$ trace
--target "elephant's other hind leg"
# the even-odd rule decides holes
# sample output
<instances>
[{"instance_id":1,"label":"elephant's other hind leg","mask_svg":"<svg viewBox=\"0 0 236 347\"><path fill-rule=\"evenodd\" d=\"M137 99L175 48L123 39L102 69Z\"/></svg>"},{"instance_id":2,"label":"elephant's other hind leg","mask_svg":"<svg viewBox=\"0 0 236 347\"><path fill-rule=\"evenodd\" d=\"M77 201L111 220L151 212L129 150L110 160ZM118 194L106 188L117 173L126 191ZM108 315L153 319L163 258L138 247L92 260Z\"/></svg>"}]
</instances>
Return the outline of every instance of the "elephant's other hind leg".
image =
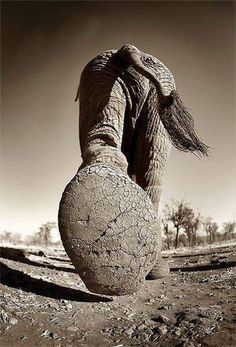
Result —
<instances>
[{"instance_id":1,"label":"elephant's other hind leg","mask_svg":"<svg viewBox=\"0 0 236 347\"><path fill-rule=\"evenodd\" d=\"M170 152L171 144L169 137L160 119L156 105L158 102L156 95L152 93L150 93L143 108L140 116L137 122L135 132L134 154L133 156L132 171L135 177L136 183L144 189L149 196L157 212L158 213L162 184L162 179Z\"/></svg>"},{"instance_id":2,"label":"elephant's other hind leg","mask_svg":"<svg viewBox=\"0 0 236 347\"><path fill-rule=\"evenodd\" d=\"M168 135L161 121L156 108L157 101L155 95L150 94L143 108L142 113L137 123L135 151L133 167L132 169L134 173L136 183L142 187L149 196L157 213L158 213L161 194L162 182L162 177L164 173L167 161L169 156L171 145ZM164 277L169 274L169 267L167 261L162 259L160 251L157 256L155 265L148 275L146 279L156 279ZM160 219L159 222L159 226L158 237L161 243L162 234L161 230Z\"/></svg>"}]
</instances>

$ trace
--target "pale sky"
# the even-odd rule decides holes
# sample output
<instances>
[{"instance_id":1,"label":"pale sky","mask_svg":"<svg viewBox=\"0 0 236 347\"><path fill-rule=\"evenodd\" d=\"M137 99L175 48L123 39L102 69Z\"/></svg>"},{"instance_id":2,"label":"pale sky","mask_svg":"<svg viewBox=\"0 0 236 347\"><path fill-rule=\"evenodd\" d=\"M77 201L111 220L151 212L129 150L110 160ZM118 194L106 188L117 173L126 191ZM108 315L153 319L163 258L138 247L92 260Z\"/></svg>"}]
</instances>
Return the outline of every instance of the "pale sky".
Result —
<instances>
[{"instance_id":1,"label":"pale sky","mask_svg":"<svg viewBox=\"0 0 236 347\"><path fill-rule=\"evenodd\" d=\"M36 231L43 222L57 220L58 206L63 189L76 172L81 162L78 135L78 103L73 103L81 71L88 61L102 51L119 48L126 43L131 43L146 52L154 55L165 63L174 74L179 92L194 117L197 129L201 139L213 148L209 158L200 160L189 154L185 154L172 150L163 185L163 204L171 199L184 200L205 216L210 215L219 223L236 219L236 164L235 45L235 3L225 1L207 2L64 2L18 2L6 2L2 4L2 63L1 82L2 86L1 111L1 230L17 231L23 234Z\"/></svg>"}]
</instances>

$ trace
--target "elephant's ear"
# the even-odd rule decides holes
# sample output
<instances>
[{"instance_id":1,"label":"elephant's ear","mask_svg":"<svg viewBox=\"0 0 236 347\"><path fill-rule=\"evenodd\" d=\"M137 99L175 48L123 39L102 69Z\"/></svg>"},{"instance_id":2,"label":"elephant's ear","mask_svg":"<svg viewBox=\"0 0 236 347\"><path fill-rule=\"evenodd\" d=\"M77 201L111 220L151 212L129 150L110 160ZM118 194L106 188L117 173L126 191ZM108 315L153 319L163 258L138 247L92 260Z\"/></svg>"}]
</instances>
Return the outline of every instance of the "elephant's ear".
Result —
<instances>
[{"instance_id":1,"label":"elephant's ear","mask_svg":"<svg viewBox=\"0 0 236 347\"><path fill-rule=\"evenodd\" d=\"M172 143L178 150L188 152L196 152L203 155L208 155L208 146L201 142L194 129L194 120L182 102L177 91L173 90L168 96L164 95L161 84L156 75L143 64L141 58L141 53L134 45L127 44L117 51L117 55L125 62L132 65L137 71L146 77L155 85L159 102L159 111L162 122L170 137Z\"/></svg>"},{"instance_id":2,"label":"elephant's ear","mask_svg":"<svg viewBox=\"0 0 236 347\"><path fill-rule=\"evenodd\" d=\"M192 117L183 103L177 91L173 90L169 96L169 100L168 104L161 107L159 112L161 120L170 137L172 143L178 150L188 152L196 152L203 155L208 155L208 151L209 147L202 142L201 142L196 133L194 127L194 121Z\"/></svg>"}]
</instances>

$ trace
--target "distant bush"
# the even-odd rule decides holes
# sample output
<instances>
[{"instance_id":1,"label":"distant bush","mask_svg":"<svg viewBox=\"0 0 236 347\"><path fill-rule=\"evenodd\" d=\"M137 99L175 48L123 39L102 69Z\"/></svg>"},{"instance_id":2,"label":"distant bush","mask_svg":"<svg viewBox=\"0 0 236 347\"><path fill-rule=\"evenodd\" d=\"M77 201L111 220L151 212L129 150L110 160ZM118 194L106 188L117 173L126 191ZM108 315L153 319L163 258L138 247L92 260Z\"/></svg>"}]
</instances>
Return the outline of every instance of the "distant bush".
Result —
<instances>
[{"instance_id":1,"label":"distant bush","mask_svg":"<svg viewBox=\"0 0 236 347\"><path fill-rule=\"evenodd\" d=\"M232 222L228 222L224 223L223 227L224 229L224 235L223 239L226 240L235 240L236 238L236 222L234 221Z\"/></svg>"},{"instance_id":2,"label":"distant bush","mask_svg":"<svg viewBox=\"0 0 236 347\"><path fill-rule=\"evenodd\" d=\"M162 224L163 236L162 248L165 250L181 247L187 247L204 246L215 243L236 241L236 221L226 222L223 225L223 230L219 232L219 228L216 222L210 217L203 218L199 213L195 213L194 211L187 203L175 201L165 207L163 214ZM30 235L23 237L20 233L5 231L0 234L0 243L15 245L39 246L46 247L51 246L58 247L62 247L61 239L54 241L52 237L52 232L57 226L56 222L52 222L48 221L40 226L38 231Z\"/></svg>"},{"instance_id":3,"label":"distant bush","mask_svg":"<svg viewBox=\"0 0 236 347\"><path fill-rule=\"evenodd\" d=\"M19 233L14 233L9 231L5 231L1 234L0 235L0 243L15 245L39 246L45 246L43 247L53 246L58 247L62 246L61 240L53 241L52 236L52 230L57 226L56 222L48 222L46 223L41 225L38 231L32 234L33 235L29 235L22 237L23 236Z\"/></svg>"},{"instance_id":4,"label":"distant bush","mask_svg":"<svg viewBox=\"0 0 236 347\"><path fill-rule=\"evenodd\" d=\"M163 213L164 215L162 220L163 230L163 249L166 250L181 247L189 247L202 246L219 242L231 241L236 240L236 222L227 222L223 224L223 231L220 232L218 224L210 217L204 217L194 211L188 204L183 201L180 202L176 201L172 201L171 203L166 205Z\"/></svg>"},{"instance_id":5,"label":"distant bush","mask_svg":"<svg viewBox=\"0 0 236 347\"><path fill-rule=\"evenodd\" d=\"M0 233L0 243L5 243L14 245L21 244L23 243L22 236L20 233L12 232L8 231L4 231L1 235Z\"/></svg>"}]
</instances>

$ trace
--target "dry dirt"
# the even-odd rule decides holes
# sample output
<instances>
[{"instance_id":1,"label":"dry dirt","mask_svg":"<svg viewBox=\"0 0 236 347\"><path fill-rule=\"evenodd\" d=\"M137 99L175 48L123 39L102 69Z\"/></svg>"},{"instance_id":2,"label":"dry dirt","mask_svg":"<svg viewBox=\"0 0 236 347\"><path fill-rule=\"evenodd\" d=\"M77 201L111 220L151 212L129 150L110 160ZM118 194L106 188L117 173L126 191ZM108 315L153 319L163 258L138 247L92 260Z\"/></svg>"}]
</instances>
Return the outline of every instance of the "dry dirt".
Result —
<instances>
[{"instance_id":1,"label":"dry dirt","mask_svg":"<svg viewBox=\"0 0 236 347\"><path fill-rule=\"evenodd\" d=\"M120 297L106 297L93 294L87 290L78 275L74 273L73 267L63 251L47 249L38 254L38 250L13 250L9 248L1 248L1 275L0 316L1 328L0 347L19 346L70 347L74 346L89 347L102 346L106 347L159 346L171 347L176 346L194 347L199 346L236 346L235 331L236 316L234 312L236 259L235 254L236 246L228 246L218 248L197 250L191 253L165 254L166 260L170 263L171 273L168 278L152 281L146 281L144 286L137 294Z\"/></svg>"}]
</instances>

